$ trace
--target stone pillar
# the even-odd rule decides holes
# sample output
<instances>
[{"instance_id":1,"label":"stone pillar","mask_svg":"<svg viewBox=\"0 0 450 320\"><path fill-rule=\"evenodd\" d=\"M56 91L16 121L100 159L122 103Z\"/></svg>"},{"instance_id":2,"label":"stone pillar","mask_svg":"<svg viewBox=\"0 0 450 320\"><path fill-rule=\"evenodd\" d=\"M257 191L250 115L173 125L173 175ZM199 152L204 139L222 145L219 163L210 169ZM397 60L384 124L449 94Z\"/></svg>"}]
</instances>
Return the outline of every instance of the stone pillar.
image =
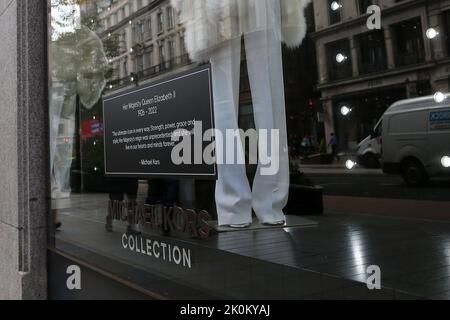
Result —
<instances>
[{"instance_id":1,"label":"stone pillar","mask_svg":"<svg viewBox=\"0 0 450 320\"><path fill-rule=\"evenodd\" d=\"M446 54L445 43L448 39L445 34L445 24L443 20L442 14L435 13L437 14L432 15L429 17L430 27L436 28L440 34L439 34L437 38L429 40L427 37L424 37L424 41L429 41L430 43L432 53L431 54L433 60L438 60L444 58ZM426 30L428 27L424 29L426 33Z\"/></svg>"},{"instance_id":2,"label":"stone pillar","mask_svg":"<svg viewBox=\"0 0 450 320\"><path fill-rule=\"evenodd\" d=\"M325 46L323 43L317 42L316 43L317 56L316 54L316 56L319 76L319 83L322 84L327 82L328 80L327 59Z\"/></svg>"},{"instance_id":3,"label":"stone pillar","mask_svg":"<svg viewBox=\"0 0 450 320\"><path fill-rule=\"evenodd\" d=\"M49 210L48 137L47 67L47 1L35 0L6 0L0 2L0 68L2 72L0 108L0 175L1 179L0 198L0 299L45 299L47 292L46 263L47 241L47 218Z\"/></svg>"},{"instance_id":4,"label":"stone pillar","mask_svg":"<svg viewBox=\"0 0 450 320\"><path fill-rule=\"evenodd\" d=\"M356 45L354 37L350 37L350 48L351 54L350 52L351 57L352 69L352 75L353 77L357 77L359 74L358 56L357 51Z\"/></svg>"},{"instance_id":5,"label":"stone pillar","mask_svg":"<svg viewBox=\"0 0 450 320\"><path fill-rule=\"evenodd\" d=\"M394 52L392 35L392 31L390 26L386 26L383 28L385 41L387 58L387 65L388 69L394 69L395 67L395 63Z\"/></svg>"},{"instance_id":6,"label":"stone pillar","mask_svg":"<svg viewBox=\"0 0 450 320\"><path fill-rule=\"evenodd\" d=\"M327 147L329 142L331 133L336 133L335 123L334 119L333 102L331 99L327 98L328 99L323 99L322 104L323 102L324 116L324 124L326 139Z\"/></svg>"}]
</instances>

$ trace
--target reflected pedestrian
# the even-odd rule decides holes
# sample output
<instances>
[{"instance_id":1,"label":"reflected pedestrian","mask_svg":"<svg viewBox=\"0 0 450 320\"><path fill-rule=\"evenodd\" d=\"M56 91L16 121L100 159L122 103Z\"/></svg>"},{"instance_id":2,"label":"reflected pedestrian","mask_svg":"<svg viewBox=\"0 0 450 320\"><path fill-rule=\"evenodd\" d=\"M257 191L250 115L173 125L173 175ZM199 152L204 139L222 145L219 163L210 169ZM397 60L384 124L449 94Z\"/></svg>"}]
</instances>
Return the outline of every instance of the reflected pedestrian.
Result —
<instances>
[{"instance_id":1,"label":"reflected pedestrian","mask_svg":"<svg viewBox=\"0 0 450 320\"><path fill-rule=\"evenodd\" d=\"M335 159L338 161L340 161L340 158L338 152L338 140L336 135L334 134L336 133L331 133L330 136L329 146L331 146L332 152L333 160Z\"/></svg>"}]
</instances>

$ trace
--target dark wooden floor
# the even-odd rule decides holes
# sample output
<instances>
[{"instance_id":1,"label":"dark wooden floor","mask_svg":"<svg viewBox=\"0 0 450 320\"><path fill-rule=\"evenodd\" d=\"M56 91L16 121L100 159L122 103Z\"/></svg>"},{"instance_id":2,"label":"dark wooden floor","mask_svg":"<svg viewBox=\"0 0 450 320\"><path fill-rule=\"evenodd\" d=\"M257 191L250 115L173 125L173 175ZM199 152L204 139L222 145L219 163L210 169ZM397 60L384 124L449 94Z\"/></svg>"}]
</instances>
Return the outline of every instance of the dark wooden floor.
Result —
<instances>
[{"instance_id":1,"label":"dark wooden floor","mask_svg":"<svg viewBox=\"0 0 450 320\"><path fill-rule=\"evenodd\" d=\"M60 207L59 213L64 225L56 237L62 241L74 244L97 254L116 259L133 266L137 270L157 273L172 280L221 297L260 299L336 299L347 298L390 299L423 298L450 299L450 223L446 222L354 215L329 215L309 218L318 222L317 227L292 228L222 233L206 240L184 240L152 235L143 236L188 248L192 251L193 265L191 269L182 268L122 249L121 236L126 226L116 225L113 233L106 233L104 226L104 207L93 211L90 203L77 201L77 207L70 204ZM376 265L381 268L381 282L383 290L371 291L366 288L367 266Z\"/></svg>"}]
</instances>

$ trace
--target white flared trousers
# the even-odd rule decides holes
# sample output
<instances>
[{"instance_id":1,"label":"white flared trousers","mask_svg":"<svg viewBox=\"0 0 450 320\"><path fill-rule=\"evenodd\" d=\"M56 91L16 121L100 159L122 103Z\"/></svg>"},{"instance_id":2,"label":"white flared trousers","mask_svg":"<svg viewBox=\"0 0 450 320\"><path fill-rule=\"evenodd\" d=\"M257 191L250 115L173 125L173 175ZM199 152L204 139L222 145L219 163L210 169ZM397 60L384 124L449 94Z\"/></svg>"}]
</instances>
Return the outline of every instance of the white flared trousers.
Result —
<instances>
[{"instance_id":1,"label":"white flared trousers","mask_svg":"<svg viewBox=\"0 0 450 320\"><path fill-rule=\"evenodd\" d=\"M52 89L51 93L49 119L50 117L50 156L51 180L52 198L56 198L69 196L71 192L71 181L70 179L73 153L75 130L76 90L73 85L65 85L60 91L56 89ZM64 106L70 110L69 115L63 117L62 112ZM61 125L64 129L64 134L59 133Z\"/></svg>"},{"instance_id":2,"label":"white flared trousers","mask_svg":"<svg viewBox=\"0 0 450 320\"><path fill-rule=\"evenodd\" d=\"M216 185L216 202L219 225L242 224L252 222L252 207L261 223L273 223L284 219L283 208L287 205L289 186L289 165L286 126L285 101L284 92L281 43L274 30L267 28L244 35L249 77L253 102L254 117L256 129L267 129L269 133L274 129L279 129L279 143L275 147L279 149L279 171L274 175L261 175L262 166L259 162L252 189L247 179L245 165L241 164L218 164L218 179ZM216 129L221 130L226 144L226 129L238 129L241 39L237 38L230 41L213 51L211 57L213 84L215 123ZM269 137L268 155L272 154Z\"/></svg>"}]
</instances>

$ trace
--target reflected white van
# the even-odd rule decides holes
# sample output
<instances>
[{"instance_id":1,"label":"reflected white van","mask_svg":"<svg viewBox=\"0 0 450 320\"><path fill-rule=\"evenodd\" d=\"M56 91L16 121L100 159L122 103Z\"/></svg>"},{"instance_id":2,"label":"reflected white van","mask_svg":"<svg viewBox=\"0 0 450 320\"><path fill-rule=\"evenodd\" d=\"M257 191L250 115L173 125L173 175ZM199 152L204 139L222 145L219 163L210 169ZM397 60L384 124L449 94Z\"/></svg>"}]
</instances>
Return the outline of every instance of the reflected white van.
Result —
<instances>
[{"instance_id":1,"label":"reflected white van","mask_svg":"<svg viewBox=\"0 0 450 320\"><path fill-rule=\"evenodd\" d=\"M382 165L384 173L393 174L401 174L408 185L423 185L432 177L450 174L450 169L448 164L445 160L450 158L450 93L443 102L436 102L434 96L430 96L399 101L393 104L385 113L382 118Z\"/></svg>"},{"instance_id":2,"label":"reflected white van","mask_svg":"<svg viewBox=\"0 0 450 320\"><path fill-rule=\"evenodd\" d=\"M382 121L379 121L368 137L367 137L359 143L356 154L358 158L358 163L368 168L380 168L381 146L381 137Z\"/></svg>"}]
</instances>

